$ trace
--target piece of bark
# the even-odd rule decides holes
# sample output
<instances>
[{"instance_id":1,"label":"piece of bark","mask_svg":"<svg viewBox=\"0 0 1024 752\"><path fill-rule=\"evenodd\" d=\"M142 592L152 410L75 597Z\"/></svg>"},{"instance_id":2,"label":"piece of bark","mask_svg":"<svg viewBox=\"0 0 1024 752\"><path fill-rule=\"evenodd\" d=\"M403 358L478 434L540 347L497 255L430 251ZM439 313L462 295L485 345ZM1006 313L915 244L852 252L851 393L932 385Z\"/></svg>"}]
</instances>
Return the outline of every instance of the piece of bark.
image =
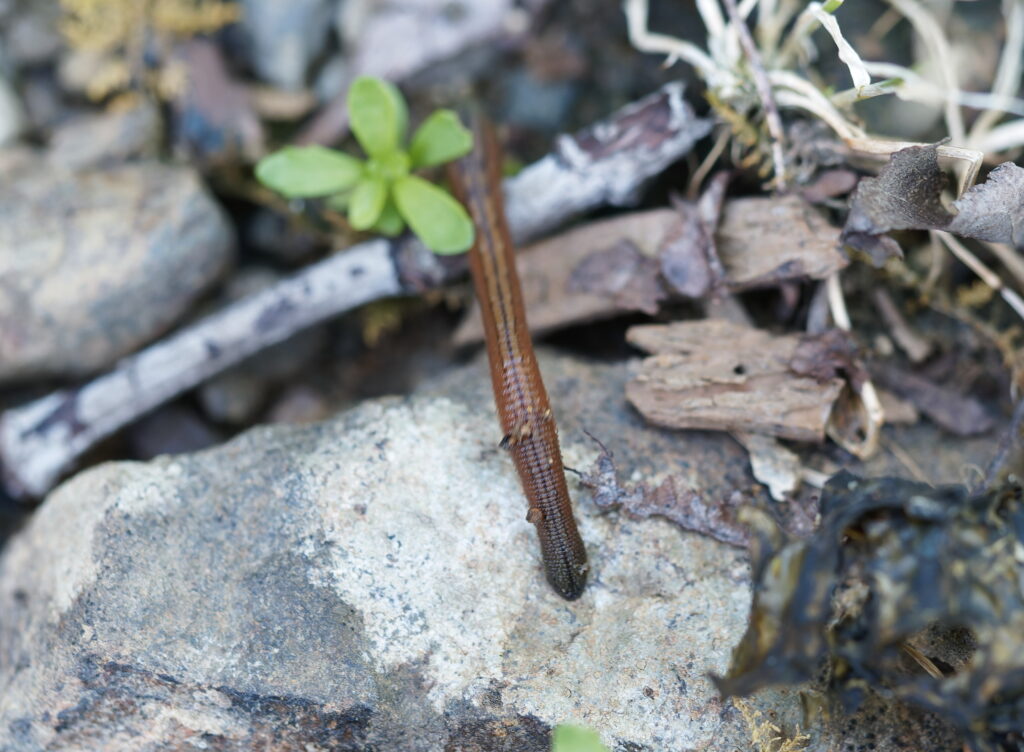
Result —
<instances>
[{"instance_id":1,"label":"piece of bark","mask_svg":"<svg viewBox=\"0 0 1024 752\"><path fill-rule=\"evenodd\" d=\"M806 348L813 338L797 335L775 336L763 331L719 320L708 320L632 327L627 333L627 341L653 355L645 359L625 390L627 398L649 422L669 427L762 433L802 441L822 442L829 414L844 381L836 376L824 380L795 374L789 366L799 347Z\"/></svg>"},{"instance_id":2,"label":"piece of bark","mask_svg":"<svg viewBox=\"0 0 1024 752\"><path fill-rule=\"evenodd\" d=\"M709 501L703 494L670 475L654 488L643 482L635 484L620 484L613 456L602 444L601 451L592 469L580 475L581 483L591 490L595 504L606 509L620 509L633 518L658 516L669 520L685 530L697 532L732 546L746 548L749 536L747 530L737 519L737 510L743 499L741 494L733 492L728 499Z\"/></svg>"},{"instance_id":3,"label":"piece of bark","mask_svg":"<svg viewBox=\"0 0 1024 752\"><path fill-rule=\"evenodd\" d=\"M919 375L887 363L873 363L870 368L872 377L895 394L909 401L922 413L939 426L956 436L971 436L986 433L995 426L995 418L978 400L947 387L939 385Z\"/></svg>"},{"instance_id":4,"label":"piece of bark","mask_svg":"<svg viewBox=\"0 0 1024 752\"><path fill-rule=\"evenodd\" d=\"M831 225L814 207L796 196L735 198L726 202L717 237L718 251L724 265L730 290L736 291L771 286L783 280L798 278L825 279L846 266L847 262L841 254L839 242L839 230Z\"/></svg>"},{"instance_id":5,"label":"piece of bark","mask_svg":"<svg viewBox=\"0 0 1024 752\"><path fill-rule=\"evenodd\" d=\"M626 241L642 253L656 259L666 246L688 236L683 229L684 218L669 208L626 214L588 224L523 249L516 257L531 332L539 334L567 326L621 315L625 298L617 294L595 294L593 285L585 290L571 287L569 282L576 270L587 265L589 256L601 254ZM775 285L784 280L806 278L823 279L847 265L837 246L838 230L830 226L814 209L795 197L734 199L725 202L714 246L725 274L725 288L735 291ZM455 343L461 345L482 341L483 335L478 305L474 307L454 335ZM650 268L636 263L633 267L649 281ZM631 310L647 311L653 294ZM620 279L615 283L621 290L632 285ZM713 260L711 280L715 279Z\"/></svg>"},{"instance_id":6,"label":"piece of bark","mask_svg":"<svg viewBox=\"0 0 1024 752\"><path fill-rule=\"evenodd\" d=\"M0 476L12 497L29 498L43 496L80 457L99 442L166 401L193 388L211 376L305 328L382 297L416 293L456 278L466 270L465 259L453 260L432 255L416 240L407 238L399 241L371 240L308 267L268 289L202 319L120 362L115 370L78 387L58 391L0 414ZM504 182L511 230L517 238L533 237L577 213L632 195L646 181L685 154L709 123L694 119L692 111L682 98L683 86L673 83L575 136L561 138L557 152ZM568 201L559 193L568 190L574 193Z\"/></svg>"},{"instance_id":7,"label":"piece of bark","mask_svg":"<svg viewBox=\"0 0 1024 752\"><path fill-rule=\"evenodd\" d=\"M658 272L656 254L667 233L679 224L678 214L669 209L632 213L594 222L531 245L518 254L517 261L529 326L534 333L541 333L572 324L595 320L619 314L626 298L617 294L626 287L635 286L631 279L622 279L618 274L626 267L646 279ZM479 306L475 305L456 332L453 339L458 346L478 342L483 338ZM605 267L615 279L601 285L588 281L596 270L595 265ZM641 254L648 263L641 266L635 259L624 258L623 247ZM609 262L618 260L617 267Z\"/></svg>"}]
</instances>

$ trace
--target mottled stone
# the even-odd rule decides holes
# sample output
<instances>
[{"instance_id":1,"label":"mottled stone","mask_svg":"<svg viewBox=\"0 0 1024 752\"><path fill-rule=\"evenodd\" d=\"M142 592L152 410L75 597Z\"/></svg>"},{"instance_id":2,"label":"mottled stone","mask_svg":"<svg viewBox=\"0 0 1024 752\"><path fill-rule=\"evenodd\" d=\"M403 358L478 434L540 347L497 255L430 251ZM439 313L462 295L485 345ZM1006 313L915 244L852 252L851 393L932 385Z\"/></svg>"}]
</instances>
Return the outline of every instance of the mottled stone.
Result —
<instances>
[{"instance_id":1,"label":"mottled stone","mask_svg":"<svg viewBox=\"0 0 1024 752\"><path fill-rule=\"evenodd\" d=\"M285 88L296 89L304 85L309 66L322 52L327 41L335 3L330 0L294 0L285 4L274 0L241 0L244 11L241 23L251 42L250 59L260 77L269 82Z\"/></svg>"},{"instance_id":2,"label":"mottled stone","mask_svg":"<svg viewBox=\"0 0 1024 752\"><path fill-rule=\"evenodd\" d=\"M0 166L12 165L0 187L0 384L36 377L82 376L101 369L167 330L225 270L232 259L233 233L223 212L203 186L197 174L189 168L145 162L103 171L69 172L54 168L44 157L20 152L0 160Z\"/></svg>"},{"instance_id":3,"label":"mottled stone","mask_svg":"<svg viewBox=\"0 0 1024 752\"><path fill-rule=\"evenodd\" d=\"M749 569L745 553L660 522L600 513L574 482L577 515L593 569L581 600L564 602L547 587L517 478L507 455L499 450L486 369L478 361L415 397L374 400L319 425L255 429L215 450L145 463L110 463L82 473L56 490L0 556L0 749L173 749L498 750L547 752L552 725L570 721L595 728L615 750L750 749L749 732L737 708L719 698L707 674L725 672L731 649L744 630L750 601ZM545 356L541 361L560 421L566 464L585 469L599 451L582 427L608 443L625 478L652 482L670 472L715 497L751 487L742 448L723 435L648 429L623 400L627 369ZM769 692L754 701L790 734L800 705L796 692ZM821 748L865 740L857 725ZM879 730L877 750L892 749Z\"/></svg>"},{"instance_id":4,"label":"mottled stone","mask_svg":"<svg viewBox=\"0 0 1024 752\"><path fill-rule=\"evenodd\" d=\"M139 156L156 154L162 129L159 112L155 106L148 103L144 103L130 109L87 114L62 124L54 130L47 155L54 167L78 170L120 163Z\"/></svg>"}]
</instances>

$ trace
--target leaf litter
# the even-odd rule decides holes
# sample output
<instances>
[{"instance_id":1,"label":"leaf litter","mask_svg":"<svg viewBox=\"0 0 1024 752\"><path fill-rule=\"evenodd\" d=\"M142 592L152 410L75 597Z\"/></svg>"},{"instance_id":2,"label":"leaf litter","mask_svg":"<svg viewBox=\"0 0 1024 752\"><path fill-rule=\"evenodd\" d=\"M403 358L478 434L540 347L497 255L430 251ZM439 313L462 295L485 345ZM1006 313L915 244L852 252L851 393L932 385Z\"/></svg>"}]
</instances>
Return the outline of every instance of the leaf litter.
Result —
<instances>
[{"instance_id":1,"label":"leaf litter","mask_svg":"<svg viewBox=\"0 0 1024 752\"><path fill-rule=\"evenodd\" d=\"M971 187L947 208L941 197L949 182L939 163L937 145L907 147L894 153L876 178L862 178L852 196L849 214L842 232L843 242L865 253L879 266L892 257L902 257L902 251L897 242L885 234L895 230L942 230L973 239L1009 244L1024 250L1024 169L1010 161L999 165L990 173L986 182Z\"/></svg>"}]
</instances>

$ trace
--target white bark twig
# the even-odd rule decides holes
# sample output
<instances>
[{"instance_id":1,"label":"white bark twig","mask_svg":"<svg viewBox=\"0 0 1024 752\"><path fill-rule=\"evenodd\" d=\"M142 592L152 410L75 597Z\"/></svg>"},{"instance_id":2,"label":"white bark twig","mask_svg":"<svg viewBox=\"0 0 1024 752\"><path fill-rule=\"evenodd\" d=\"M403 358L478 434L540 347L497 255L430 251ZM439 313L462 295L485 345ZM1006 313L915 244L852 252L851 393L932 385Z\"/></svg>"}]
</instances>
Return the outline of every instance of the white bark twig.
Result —
<instances>
[{"instance_id":1,"label":"white bark twig","mask_svg":"<svg viewBox=\"0 0 1024 752\"><path fill-rule=\"evenodd\" d=\"M283 340L301 330L376 299L415 292L442 283L465 270L465 262L444 263L414 242L371 240L312 265L272 287L222 309L123 360L114 370L76 388L62 390L0 414L0 463L4 484L13 497L42 497L91 447L148 412L249 356ZM521 241L542 233L578 214L601 205L627 203L644 183L681 157L712 128L710 122L696 118L684 99L682 84L672 83L575 136L560 138L555 151L506 182L507 211L513 234Z\"/></svg>"}]
</instances>

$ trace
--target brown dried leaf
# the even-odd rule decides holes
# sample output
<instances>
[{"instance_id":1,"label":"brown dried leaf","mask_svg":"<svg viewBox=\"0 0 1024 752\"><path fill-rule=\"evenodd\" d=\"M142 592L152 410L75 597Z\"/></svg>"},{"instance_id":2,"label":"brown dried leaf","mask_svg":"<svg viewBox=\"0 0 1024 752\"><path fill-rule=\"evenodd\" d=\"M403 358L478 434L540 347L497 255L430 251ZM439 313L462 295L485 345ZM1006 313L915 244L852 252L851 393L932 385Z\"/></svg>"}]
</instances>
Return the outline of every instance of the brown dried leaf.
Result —
<instances>
[{"instance_id":1,"label":"brown dried leaf","mask_svg":"<svg viewBox=\"0 0 1024 752\"><path fill-rule=\"evenodd\" d=\"M694 298L703 297L712 287L712 272L708 261L714 241L712 233L700 219L699 210L694 202L680 201L674 206L682 219L666 239L660 251L660 265L661 273L667 282L675 292L685 297Z\"/></svg>"},{"instance_id":2,"label":"brown dried leaf","mask_svg":"<svg viewBox=\"0 0 1024 752\"><path fill-rule=\"evenodd\" d=\"M857 352L856 347L847 333L837 329L831 329L819 335L806 335L801 337L788 366L796 374L813 378L820 383L826 383L844 374L854 388L858 388L866 380L867 375L863 367L857 360Z\"/></svg>"},{"instance_id":3,"label":"brown dried leaf","mask_svg":"<svg viewBox=\"0 0 1024 752\"><path fill-rule=\"evenodd\" d=\"M660 258L662 275L672 288L685 297L702 298L712 287L716 287L724 281L725 271L718 254L715 236L720 219L725 192L730 176L729 172L720 172L711 179L707 188L697 202L674 200L673 204L682 219L678 235L670 235L660 251Z\"/></svg>"},{"instance_id":4,"label":"brown dried leaf","mask_svg":"<svg viewBox=\"0 0 1024 752\"><path fill-rule=\"evenodd\" d=\"M877 266L891 257L903 255L897 243L883 234L892 230L909 229L947 230L971 238L1012 244L1024 249L1024 169L1012 163L1004 163L993 170L986 182L972 187L958 200L953 202L953 213L942 203L941 194L948 181L939 166L937 148L933 146L907 148L894 153L877 178L862 178L851 200L850 212L842 233L843 242L870 255Z\"/></svg>"},{"instance_id":5,"label":"brown dried leaf","mask_svg":"<svg viewBox=\"0 0 1024 752\"><path fill-rule=\"evenodd\" d=\"M587 256L572 271L565 290L570 293L583 293L601 296L612 300L617 308L628 311L638 310L651 315L657 313L659 302L668 296L660 280L657 260L644 255L630 239L622 239L610 247Z\"/></svg>"},{"instance_id":6,"label":"brown dried leaf","mask_svg":"<svg viewBox=\"0 0 1024 752\"><path fill-rule=\"evenodd\" d=\"M828 337L775 336L760 330L717 319L632 327L627 333L628 342L654 355L644 360L637 375L626 385L626 397L650 422L670 427L763 433L801 441L822 441L829 414L844 382L834 375L823 380L794 373L790 365L802 344L805 359L829 361L829 341ZM807 350L816 340L820 351L815 355Z\"/></svg>"},{"instance_id":7,"label":"brown dried leaf","mask_svg":"<svg viewBox=\"0 0 1024 752\"><path fill-rule=\"evenodd\" d=\"M942 428L957 436L971 436L985 433L992 429L995 423L994 416L977 400L947 387L938 385L919 375L890 364L872 364L871 374L880 383L897 395L909 401L926 416Z\"/></svg>"}]
</instances>

